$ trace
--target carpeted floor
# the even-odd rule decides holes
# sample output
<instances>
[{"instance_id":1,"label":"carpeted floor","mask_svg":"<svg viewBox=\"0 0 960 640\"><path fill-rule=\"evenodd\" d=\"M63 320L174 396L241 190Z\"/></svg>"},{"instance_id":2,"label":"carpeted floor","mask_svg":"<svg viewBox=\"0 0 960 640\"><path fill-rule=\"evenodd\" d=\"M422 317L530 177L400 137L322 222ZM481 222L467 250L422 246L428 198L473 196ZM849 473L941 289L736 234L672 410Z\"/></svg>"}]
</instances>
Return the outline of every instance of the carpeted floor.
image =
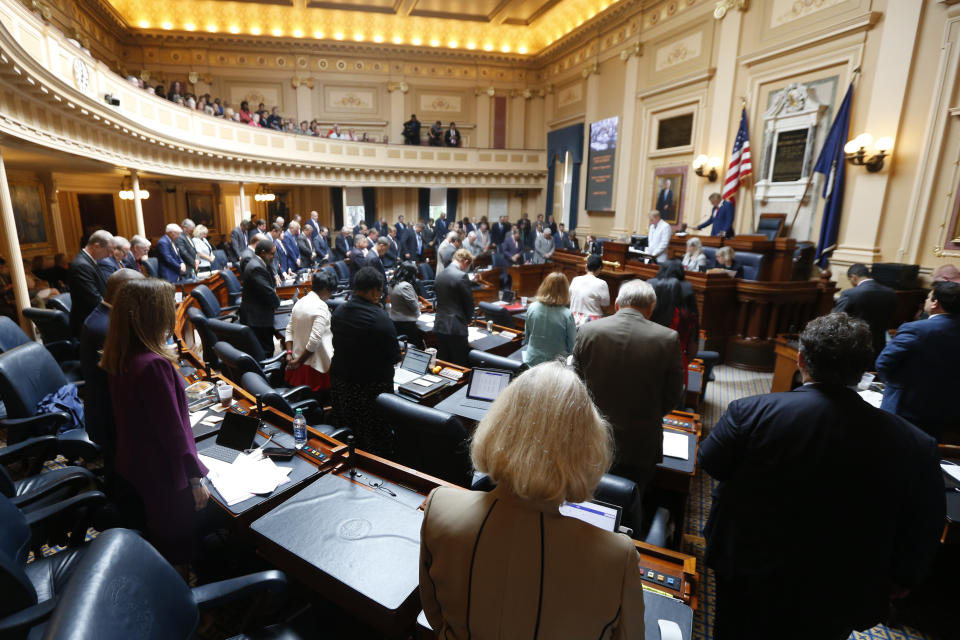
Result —
<instances>
[{"instance_id":1,"label":"carpeted floor","mask_svg":"<svg viewBox=\"0 0 960 640\"><path fill-rule=\"evenodd\" d=\"M683 551L698 557L699 589L699 607L695 614L693 640L713 640L713 622L715 611L715 583L712 573L707 571L703 564L704 548L702 538L702 530L707 521L712 501L711 495L714 482L706 473L699 470L693 481L687 508L686 535ZM740 398L769 392L773 374L744 371L719 364L714 370L716 379L707 386L703 412L704 438L708 435L710 427L719 419L729 402ZM855 632L848 640L937 640L936 638L910 628L887 628L881 624L866 632Z\"/></svg>"}]
</instances>

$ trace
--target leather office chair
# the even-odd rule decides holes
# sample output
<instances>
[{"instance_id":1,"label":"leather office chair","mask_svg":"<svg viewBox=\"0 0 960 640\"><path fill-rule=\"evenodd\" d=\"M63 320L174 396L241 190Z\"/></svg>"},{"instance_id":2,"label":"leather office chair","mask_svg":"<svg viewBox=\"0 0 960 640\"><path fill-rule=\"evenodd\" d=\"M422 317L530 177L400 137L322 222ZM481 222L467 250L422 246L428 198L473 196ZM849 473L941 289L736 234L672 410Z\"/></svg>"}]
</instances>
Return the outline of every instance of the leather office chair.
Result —
<instances>
[{"instance_id":1,"label":"leather office chair","mask_svg":"<svg viewBox=\"0 0 960 640\"><path fill-rule=\"evenodd\" d=\"M227 342L241 351L250 355L257 361L262 362L282 361L281 354L275 355L265 353L262 346L251 328L243 324L227 322L220 319L207 318L207 325L216 336L218 342Z\"/></svg>"},{"instance_id":2,"label":"leather office chair","mask_svg":"<svg viewBox=\"0 0 960 640\"><path fill-rule=\"evenodd\" d=\"M0 354L22 345L33 342L15 321L5 316L0 316ZM82 380L79 360L65 360L59 364L69 382L76 382ZM57 345L52 343L44 346L50 351L52 346L54 352L58 351ZM56 357L55 353L50 354Z\"/></svg>"},{"instance_id":3,"label":"leather office chair","mask_svg":"<svg viewBox=\"0 0 960 640\"><path fill-rule=\"evenodd\" d=\"M716 256L717 248L713 247L703 246L701 248L702 253L706 256L706 262L705 269L711 269L717 267Z\"/></svg>"},{"instance_id":4,"label":"leather office chair","mask_svg":"<svg viewBox=\"0 0 960 640\"><path fill-rule=\"evenodd\" d=\"M37 414L36 406L43 397L58 390L69 382L50 353L40 344L32 342L13 349L0 355L0 394L7 411L7 418L0 421L0 428L7 427L7 444L14 444L39 435L57 434L59 427L70 422L70 417L63 413ZM89 440L84 429L71 429L60 436L61 453L71 459L81 457L89 461L99 457L99 447Z\"/></svg>"},{"instance_id":5,"label":"leather office chair","mask_svg":"<svg viewBox=\"0 0 960 640\"><path fill-rule=\"evenodd\" d=\"M814 243L807 241L797 243L792 262L791 280L796 281L804 281L808 280L812 277L816 246Z\"/></svg>"},{"instance_id":6,"label":"leather office chair","mask_svg":"<svg viewBox=\"0 0 960 640\"><path fill-rule=\"evenodd\" d=\"M350 270L345 261L337 261L331 264L336 272L340 286L343 288L349 288L351 279L350 275Z\"/></svg>"},{"instance_id":7,"label":"leather office chair","mask_svg":"<svg viewBox=\"0 0 960 640\"><path fill-rule=\"evenodd\" d=\"M194 637L203 612L264 593L277 594L286 589L286 576L280 571L266 571L190 588L168 562L147 542L134 532L126 529L111 529L100 534L83 554L46 625L43 637L49 640L79 640L93 638L100 640L126 640L130 638L162 638L166 640L184 640ZM289 629L273 626L243 637L295 640L300 637ZM116 589L123 584L122 593Z\"/></svg>"},{"instance_id":8,"label":"leather office chair","mask_svg":"<svg viewBox=\"0 0 960 640\"><path fill-rule=\"evenodd\" d=\"M306 386L302 386L286 389L273 388L261 374L254 372L245 372L241 378L241 386L249 393L260 400L263 406L273 408L287 416L293 418L297 409L301 409L308 424L315 429L327 435L342 440L353 433L349 428L335 427L324 423L324 411L315 398L299 400L294 399L311 390Z\"/></svg>"},{"instance_id":9,"label":"leather office chair","mask_svg":"<svg viewBox=\"0 0 960 640\"><path fill-rule=\"evenodd\" d=\"M48 298L46 302L47 308L63 311L69 314L72 308L72 299L71 295L68 291L67 293L62 293Z\"/></svg>"},{"instance_id":10,"label":"leather office chair","mask_svg":"<svg viewBox=\"0 0 960 640\"><path fill-rule=\"evenodd\" d=\"M207 318L214 319L235 319L236 315L237 305L233 305L222 308L211 290L205 285L200 284L194 287L190 294L193 299L196 300L201 310Z\"/></svg>"},{"instance_id":11,"label":"leather office chair","mask_svg":"<svg viewBox=\"0 0 960 640\"><path fill-rule=\"evenodd\" d=\"M242 297L242 285L232 269L221 269L220 274L226 286L228 293L228 298L230 305L239 305Z\"/></svg>"},{"instance_id":12,"label":"leather office chair","mask_svg":"<svg viewBox=\"0 0 960 640\"><path fill-rule=\"evenodd\" d=\"M89 520L89 512L105 504L105 496L99 492L88 492L59 503L29 516L23 513L7 498L0 496L0 594L0 637L25 637L31 628L42 623L50 614L89 547L82 544L84 535L80 533L78 542L69 549L44 557L39 551L43 544L60 537L59 531L66 519L76 516L85 525ZM30 550L35 552L34 560L27 564Z\"/></svg>"},{"instance_id":13,"label":"leather office chair","mask_svg":"<svg viewBox=\"0 0 960 640\"><path fill-rule=\"evenodd\" d=\"M469 438L465 428L458 417L434 408L423 406L394 394L382 393L376 399L377 409L394 430L396 447L392 460L398 463L469 489L472 479L472 466L469 453Z\"/></svg>"},{"instance_id":14,"label":"leather office chair","mask_svg":"<svg viewBox=\"0 0 960 640\"><path fill-rule=\"evenodd\" d=\"M209 328L207 318L199 308L191 306L187 310L188 320L194 328L199 336L201 341L202 353L204 361L211 369L219 369L221 365L214 347L218 341L216 336Z\"/></svg>"},{"instance_id":15,"label":"leather office chair","mask_svg":"<svg viewBox=\"0 0 960 640\"><path fill-rule=\"evenodd\" d=\"M478 305L480 311L485 318L492 321L496 324L509 329L514 329L516 325L513 315L502 306L500 305L488 302L479 302Z\"/></svg>"},{"instance_id":16,"label":"leather office chair","mask_svg":"<svg viewBox=\"0 0 960 640\"><path fill-rule=\"evenodd\" d=\"M146 257L142 262L147 273L148 277L159 277L158 263L158 259L155 257Z\"/></svg>"},{"instance_id":17,"label":"leather office chair","mask_svg":"<svg viewBox=\"0 0 960 640\"><path fill-rule=\"evenodd\" d=\"M765 260L765 255L752 252L736 252L734 260L743 266L743 280L757 280L762 271Z\"/></svg>"},{"instance_id":18,"label":"leather office chair","mask_svg":"<svg viewBox=\"0 0 960 640\"><path fill-rule=\"evenodd\" d=\"M786 214L768 214L760 214L759 220L757 225L756 234L765 236L769 240L773 240L780 236L784 229L786 217Z\"/></svg>"},{"instance_id":19,"label":"leather office chair","mask_svg":"<svg viewBox=\"0 0 960 640\"><path fill-rule=\"evenodd\" d=\"M435 281L436 277L434 270L428 262L423 262L418 265L421 281L432 286Z\"/></svg>"},{"instance_id":20,"label":"leather office chair","mask_svg":"<svg viewBox=\"0 0 960 640\"><path fill-rule=\"evenodd\" d=\"M71 333L69 314L59 310L32 308L22 309L23 316L33 322L41 336L42 341L54 355L57 361L78 360L78 343Z\"/></svg>"},{"instance_id":21,"label":"leather office chair","mask_svg":"<svg viewBox=\"0 0 960 640\"><path fill-rule=\"evenodd\" d=\"M220 249L214 249L213 253L214 259L211 265L211 271L218 271L225 268L229 261L228 257L225 251Z\"/></svg>"},{"instance_id":22,"label":"leather office chair","mask_svg":"<svg viewBox=\"0 0 960 640\"><path fill-rule=\"evenodd\" d=\"M499 369L511 372L514 376L518 375L529 368L527 364L521 361L476 350L471 350L468 355L468 360L471 367L478 367Z\"/></svg>"},{"instance_id":23,"label":"leather office chair","mask_svg":"<svg viewBox=\"0 0 960 640\"><path fill-rule=\"evenodd\" d=\"M221 339L214 346L214 350L220 362L223 373L226 377L239 384L244 374L250 372L258 374L269 380L271 384L279 387L284 384L283 374L285 353L278 354L278 356L266 361L258 360L246 352L239 349L231 342Z\"/></svg>"}]
</instances>

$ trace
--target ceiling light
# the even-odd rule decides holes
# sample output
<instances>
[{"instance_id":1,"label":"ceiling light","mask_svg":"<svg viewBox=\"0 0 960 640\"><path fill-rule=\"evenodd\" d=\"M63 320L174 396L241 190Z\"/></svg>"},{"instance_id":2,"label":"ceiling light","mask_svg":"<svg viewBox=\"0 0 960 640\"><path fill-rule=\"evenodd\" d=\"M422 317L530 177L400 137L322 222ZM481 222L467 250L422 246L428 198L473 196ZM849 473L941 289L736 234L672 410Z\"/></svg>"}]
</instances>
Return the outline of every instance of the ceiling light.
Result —
<instances>
[{"instance_id":1,"label":"ceiling light","mask_svg":"<svg viewBox=\"0 0 960 640\"><path fill-rule=\"evenodd\" d=\"M240 30L239 26L233 25L232 24L229 28L230 33L236 34L240 32Z\"/></svg>"},{"instance_id":2,"label":"ceiling light","mask_svg":"<svg viewBox=\"0 0 960 640\"><path fill-rule=\"evenodd\" d=\"M272 31L272 35L276 37L279 37L283 35L283 30L278 28L274 28Z\"/></svg>"},{"instance_id":3,"label":"ceiling light","mask_svg":"<svg viewBox=\"0 0 960 640\"><path fill-rule=\"evenodd\" d=\"M365 38L364 34L360 33L355 33L353 37L355 41L362 42Z\"/></svg>"},{"instance_id":4,"label":"ceiling light","mask_svg":"<svg viewBox=\"0 0 960 640\"><path fill-rule=\"evenodd\" d=\"M150 27L150 23L149 22L145 20L141 20L139 23L139 27L145 29Z\"/></svg>"},{"instance_id":5,"label":"ceiling light","mask_svg":"<svg viewBox=\"0 0 960 640\"><path fill-rule=\"evenodd\" d=\"M300 29L295 29L292 34L295 38L302 38L304 34L302 30Z\"/></svg>"},{"instance_id":6,"label":"ceiling light","mask_svg":"<svg viewBox=\"0 0 960 640\"><path fill-rule=\"evenodd\" d=\"M454 40L452 40L448 43L448 47L451 48L457 48L458 46L458 42Z\"/></svg>"},{"instance_id":7,"label":"ceiling light","mask_svg":"<svg viewBox=\"0 0 960 640\"><path fill-rule=\"evenodd\" d=\"M421 45L422 41L419 37L415 37L414 39L413 37L412 44L416 46L417 46Z\"/></svg>"},{"instance_id":8,"label":"ceiling light","mask_svg":"<svg viewBox=\"0 0 960 640\"><path fill-rule=\"evenodd\" d=\"M476 47L476 43L474 42L468 42L466 46L468 50L474 50Z\"/></svg>"},{"instance_id":9,"label":"ceiling light","mask_svg":"<svg viewBox=\"0 0 960 640\"><path fill-rule=\"evenodd\" d=\"M166 21L161 24L162 28L166 30L171 30L173 26L171 22L167 21Z\"/></svg>"},{"instance_id":10,"label":"ceiling light","mask_svg":"<svg viewBox=\"0 0 960 640\"><path fill-rule=\"evenodd\" d=\"M493 50L493 45L489 43L488 43L484 45L483 49L488 52Z\"/></svg>"},{"instance_id":11,"label":"ceiling light","mask_svg":"<svg viewBox=\"0 0 960 640\"><path fill-rule=\"evenodd\" d=\"M523 46L522 46L518 48L518 53L522 54L526 54L527 52L527 47Z\"/></svg>"},{"instance_id":12,"label":"ceiling light","mask_svg":"<svg viewBox=\"0 0 960 640\"><path fill-rule=\"evenodd\" d=\"M373 36L373 38L374 42L378 43L382 43L384 40L383 36L379 34L377 34Z\"/></svg>"},{"instance_id":13,"label":"ceiling light","mask_svg":"<svg viewBox=\"0 0 960 640\"><path fill-rule=\"evenodd\" d=\"M403 38L400 36L394 36L392 40L394 44L395 44L399 45L403 43Z\"/></svg>"},{"instance_id":14,"label":"ceiling light","mask_svg":"<svg viewBox=\"0 0 960 640\"><path fill-rule=\"evenodd\" d=\"M430 45L433 47L438 47L440 43L439 40L434 39L430 41Z\"/></svg>"},{"instance_id":15,"label":"ceiling light","mask_svg":"<svg viewBox=\"0 0 960 640\"><path fill-rule=\"evenodd\" d=\"M206 30L209 32L213 33L217 32L218 28L216 24L210 24L206 26Z\"/></svg>"},{"instance_id":16,"label":"ceiling light","mask_svg":"<svg viewBox=\"0 0 960 640\"><path fill-rule=\"evenodd\" d=\"M258 27L252 27L249 32L253 35L260 35L261 31L262 30Z\"/></svg>"},{"instance_id":17,"label":"ceiling light","mask_svg":"<svg viewBox=\"0 0 960 640\"><path fill-rule=\"evenodd\" d=\"M338 32L333 35L334 39L339 41L344 39L344 34L340 32Z\"/></svg>"},{"instance_id":18,"label":"ceiling light","mask_svg":"<svg viewBox=\"0 0 960 640\"><path fill-rule=\"evenodd\" d=\"M191 23L188 23L184 25L185 30L190 31L194 31L196 28L195 24Z\"/></svg>"},{"instance_id":19,"label":"ceiling light","mask_svg":"<svg viewBox=\"0 0 960 640\"><path fill-rule=\"evenodd\" d=\"M316 39L322 39L325 35L323 31L314 31L313 36Z\"/></svg>"}]
</instances>

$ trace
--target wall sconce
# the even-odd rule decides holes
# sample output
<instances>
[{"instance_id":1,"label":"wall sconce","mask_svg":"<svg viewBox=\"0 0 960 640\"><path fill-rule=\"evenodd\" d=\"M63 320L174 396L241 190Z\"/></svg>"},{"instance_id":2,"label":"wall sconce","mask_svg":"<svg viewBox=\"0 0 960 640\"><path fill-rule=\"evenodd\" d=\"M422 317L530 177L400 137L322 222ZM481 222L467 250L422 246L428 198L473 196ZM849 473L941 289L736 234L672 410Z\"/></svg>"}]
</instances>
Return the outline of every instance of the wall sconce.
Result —
<instances>
[{"instance_id":1,"label":"wall sconce","mask_svg":"<svg viewBox=\"0 0 960 640\"><path fill-rule=\"evenodd\" d=\"M254 200L257 202L271 202L275 201L276 197L274 193L267 192L261 184L254 195Z\"/></svg>"},{"instance_id":2,"label":"wall sconce","mask_svg":"<svg viewBox=\"0 0 960 640\"><path fill-rule=\"evenodd\" d=\"M133 200L135 196L130 179L125 179L121 185L121 189L118 193L119 198L122 200ZM139 189L138 193L140 200L147 200L150 196L149 191L145 189Z\"/></svg>"},{"instance_id":3,"label":"wall sconce","mask_svg":"<svg viewBox=\"0 0 960 640\"><path fill-rule=\"evenodd\" d=\"M709 158L704 154L700 154L693 162L694 171L698 176L707 178L711 182L717 181L718 173L718 169L721 165L721 160L718 156Z\"/></svg>"},{"instance_id":4,"label":"wall sconce","mask_svg":"<svg viewBox=\"0 0 960 640\"><path fill-rule=\"evenodd\" d=\"M863 133L847 142L844 147L844 152L848 161L854 165L865 166L868 172L878 172L883 168L884 160L892 151L893 141L891 137L882 137L874 141L871 135L867 133Z\"/></svg>"}]
</instances>

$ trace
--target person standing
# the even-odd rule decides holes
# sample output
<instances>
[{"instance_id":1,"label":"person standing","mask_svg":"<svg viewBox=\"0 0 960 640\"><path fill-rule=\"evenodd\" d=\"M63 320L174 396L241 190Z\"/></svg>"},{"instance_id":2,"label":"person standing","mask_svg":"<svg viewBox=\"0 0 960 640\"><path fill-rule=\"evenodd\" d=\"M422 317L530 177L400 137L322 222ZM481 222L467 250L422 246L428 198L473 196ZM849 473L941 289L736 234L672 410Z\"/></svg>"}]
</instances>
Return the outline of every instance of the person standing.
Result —
<instances>
[{"instance_id":1,"label":"person standing","mask_svg":"<svg viewBox=\"0 0 960 640\"><path fill-rule=\"evenodd\" d=\"M243 274L243 293L239 309L239 321L252 329L264 351L265 357L271 357L274 352L273 336L275 311L280 305L280 300L274 287L275 279L269 265L273 260L276 250L274 242L265 238L257 243L254 257L248 261Z\"/></svg>"},{"instance_id":2,"label":"person standing","mask_svg":"<svg viewBox=\"0 0 960 640\"><path fill-rule=\"evenodd\" d=\"M554 244L556 249L567 250L572 248L572 243L569 236L565 230L565 226L562 222L557 225L557 231L554 235Z\"/></svg>"},{"instance_id":3,"label":"person standing","mask_svg":"<svg viewBox=\"0 0 960 640\"><path fill-rule=\"evenodd\" d=\"M573 352L577 330L569 305L570 301L568 284L566 276L559 272L552 272L544 279L537 291L535 301L527 308L524 332L527 347L525 360L530 367L560 358L564 359Z\"/></svg>"},{"instance_id":4,"label":"person standing","mask_svg":"<svg viewBox=\"0 0 960 640\"><path fill-rule=\"evenodd\" d=\"M533 264L544 264L551 260L556 248L552 236L552 231L548 227L543 229L542 234L538 234L535 240Z\"/></svg>"},{"instance_id":5,"label":"person standing","mask_svg":"<svg viewBox=\"0 0 960 640\"><path fill-rule=\"evenodd\" d=\"M438 359L468 367L468 354L470 350L468 339L468 327L473 318L475 305L472 290L467 272L472 262L472 255L466 249L458 249L453 253L451 262L437 277L434 284L437 299L434 330L438 343Z\"/></svg>"},{"instance_id":6,"label":"person standing","mask_svg":"<svg viewBox=\"0 0 960 640\"><path fill-rule=\"evenodd\" d=\"M429 146L442 146L444 141L444 134L441 121L437 120L430 128L428 135L428 142Z\"/></svg>"},{"instance_id":7,"label":"person standing","mask_svg":"<svg viewBox=\"0 0 960 640\"><path fill-rule=\"evenodd\" d=\"M886 345L887 329L891 327L897 304L895 290L878 283L873 279L869 268L862 264L856 262L847 269L847 277L853 287L843 291L835 304L834 312L842 312L865 321L869 325L873 338L874 356L879 355Z\"/></svg>"},{"instance_id":8,"label":"person standing","mask_svg":"<svg viewBox=\"0 0 960 640\"><path fill-rule=\"evenodd\" d=\"M351 235L351 229L347 226L343 226L341 229L340 234L335 238L333 250L333 259L336 261L344 261L353 247L353 239Z\"/></svg>"},{"instance_id":9,"label":"person standing","mask_svg":"<svg viewBox=\"0 0 960 640\"><path fill-rule=\"evenodd\" d=\"M123 261L129 248L129 243L125 238L118 236L113 236L111 247L111 255L98 261L98 265L103 275L104 279L108 279L115 272L123 267ZM36 277L47 280L35 269L33 272Z\"/></svg>"},{"instance_id":10,"label":"person standing","mask_svg":"<svg viewBox=\"0 0 960 640\"><path fill-rule=\"evenodd\" d=\"M448 147L461 147L462 139L459 131L456 127L455 122L450 122L449 127L444 136L445 144Z\"/></svg>"},{"instance_id":11,"label":"person standing","mask_svg":"<svg viewBox=\"0 0 960 640\"><path fill-rule=\"evenodd\" d=\"M506 216L500 216L499 220L492 225L490 233L490 243L493 248L498 249L501 247L505 239L510 232L510 226Z\"/></svg>"},{"instance_id":12,"label":"person standing","mask_svg":"<svg viewBox=\"0 0 960 640\"><path fill-rule=\"evenodd\" d=\"M330 391L330 369L333 352L331 321L331 313L326 302L337 289L338 283L334 274L321 270L313 273L311 290L294 304L285 333L285 344L287 364L285 371L285 379L292 387L307 385L314 393Z\"/></svg>"},{"instance_id":13,"label":"person standing","mask_svg":"<svg viewBox=\"0 0 960 640\"><path fill-rule=\"evenodd\" d=\"M420 314L419 298L414 285L417 274L416 264L410 261L406 261L399 264L395 270L390 284L389 295L390 303L389 314L398 335L405 335L410 343L419 348L423 348L423 333L417 325Z\"/></svg>"},{"instance_id":14,"label":"person standing","mask_svg":"<svg viewBox=\"0 0 960 640\"><path fill-rule=\"evenodd\" d=\"M171 223L166 226L165 233L157 242L158 257L158 277L174 284L188 271L175 243L182 233L181 226Z\"/></svg>"},{"instance_id":15,"label":"person standing","mask_svg":"<svg viewBox=\"0 0 960 640\"><path fill-rule=\"evenodd\" d=\"M727 200L722 199L720 193L711 193L708 199L712 206L710 216L702 223L696 227L699 231L709 225L711 229L710 235L729 238L734 237L733 224L735 211L733 203Z\"/></svg>"},{"instance_id":16,"label":"person standing","mask_svg":"<svg viewBox=\"0 0 960 640\"><path fill-rule=\"evenodd\" d=\"M198 261L196 249L193 243L193 236L196 225L191 219L187 218L181 224L182 232L174 241L176 248L185 267L185 270L181 276L185 279L190 279L194 277L198 266Z\"/></svg>"},{"instance_id":17,"label":"person standing","mask_svg":"<svg viewBox=\"0 0 960 640\"><path fill-rule=\"evenodd\" d=\"M508 266L515 265L523 265L523 253L520 238L520 230L515 226L510 233L503 241L501 249L502 254L506 260Z\"/></svg>"},{"instance_id":18,"label":"person standing","mask_svg":"<svg viewBox=\"0 0 960 640\"><path fill-rule=\"evenodd\" d=\"M296 236L297 245L300 252L302 268L312 268L317 260L317 256L312 238L312 236L316 233L315 228L311 225L305 225L300 229L300 234Z\"/></svg>"},{"instance_id":19,"label":"person standing","mask_svg":"<svg viewBox=\"0 0 960 640\"><path fill-rule=\"evenodd\" d=\"M615 434L618 457L614 464L614 473L635 480L642 494L651 479L657 464L662 460L662 417L675 407L681 396L683 375L679 340L676 332L649 321L656 304L656 293L648 283L637 279L622 284L615 304L616 314L582 325L579 329L573 353L574 367L589 389L600 411L611 423Z\"/></svg>"},{"instance_id":20,"label":"person standing","mask_svg":"<svg viewBox=\"0 0 960 640\"><path fill-rule=\"evenodd\" d=\"M300 225L295 221L291 221L283 235L282 240L287 256L287 271L295 272L304 265L298 244L298 237L300 234Z\"/></svg>"},{"instance_id":21,"label":"person standing","mask_svg":"<svg viewBox=\"0 0 960 640\"><path fill-rule=\"evenodd\" d=\"M341 426L350 427L356 436L358 447L373 454L388 457L394 452L394 437L390 425L386 423L375 408L375 400L380 393L393 393L394 366L400 359L400 351L394 326L387 313L380 305L384 284L381 276L374 268L364 267L357 272L353 286L354 292L350 299L335 310L332 320L333 342L333 355L331 367L332 398L334 410Z\"/></svg>"},{"instance_id":22,"label":"person standing","mask_svg":"<svg viewBox=\"0 0 960 640\"><path fill-rule=\"evenodd\" d=\"M113 237L108 231L98 230L91 234L86 244L71 263L68 272L68 280L72 302L70 314L71 334L79 339L85 319L101 301L106 292L106 279L98 265L98 261L111 255Z\"/></svg>"},{"instance_id":23,"label":"person standing","mask_svg":"<svg viewBox=\"0 0 960 640\"><path fill-rule=\"evenodd\" d=\"M586 264L586 274L575 277L570 284L569 291L571 312L577 326L603 318L603 309L610 304L609 284L595 275L602 269L602 259L596 255L589 255Z\"/></svg>"},{"instance_id":24,"label":"person standing","mask_svg":"<svg viewBox=\"0 0 960 640\"><path fill-rule=\"evenodd\" d=\"M945 519L944 488L935 441L905 420L869 405L852 388L873 361L872 341L867 324L842 312L810 320L800 337L798 364L804 384L793 391L752 396L732 402L699 449L699 463L718 483L706 530L706 563L717 576L717 604L714 635L718 640L766 640L770 638L846 640L854 630L864 630L886 619L892 599L901 598L924 578L936 554ZM826 580L817 568L843 565L845 580Z\"/></svg>"},{"instance_id":25,"label":"person standing","mask_svg":"<svg viewBox=\"0 0 960 640\"><path fill-rule=\"evenodd\" d=\"M207 237L210 232L205 225L199 225L194 229L193 236L193 245L195 250L197 263L197 271L209 271L213 268L216 258L214 254L214 250Z\"/></svg>"},{"instance_id":26,"label":"person standing","mask_svg":"<svg viewBox=\"0 0 960 640\"><path fill-rule=\"evenodd\" d=\"M929 318L900 325L895 336L875 360L878 376L885 384L881 408L904 418L940 441L946 431L960 427L953 395L957 390L956 364L960 359L960 282L937 281L933 285L923 306Z\"/></svg>"},{"instance_id":27,"label":"person standing","mask_svg":"<svg viewBox=\"0 0 960 640\"><path fill-rule=\"evenodd\" d=\"M417 119L416 115L412 113L410 120L409 120L403 124L403 128L402 135L404 139L404 144L409 145L421 145L421 124Z\"/></svg>"},{"instance_id":28,"label":"person standing","mask_svg":"<svg viewBox=\"0 0 960 640\"><path fill-rule=\"evenodd\" d=\"M650 224L648 232L648 245L646 253L653 257L659 265L663 263L668 259L668 249L670 240L672 233L672 227L664 220L663 220L659 211L654 210L650 212L649 217Z\"/></svg>"},{"instance_id":29,"label":"person standing","mask_svg":"<svg viewBox=\"0 0 960 640\"><path fill-rule=\"evenodd\" d=\"M435 227L436 237L441 240L446 238L450 230L446 218L446 213L442 211L435 222Z\"/></svg>"}]
</instances>

